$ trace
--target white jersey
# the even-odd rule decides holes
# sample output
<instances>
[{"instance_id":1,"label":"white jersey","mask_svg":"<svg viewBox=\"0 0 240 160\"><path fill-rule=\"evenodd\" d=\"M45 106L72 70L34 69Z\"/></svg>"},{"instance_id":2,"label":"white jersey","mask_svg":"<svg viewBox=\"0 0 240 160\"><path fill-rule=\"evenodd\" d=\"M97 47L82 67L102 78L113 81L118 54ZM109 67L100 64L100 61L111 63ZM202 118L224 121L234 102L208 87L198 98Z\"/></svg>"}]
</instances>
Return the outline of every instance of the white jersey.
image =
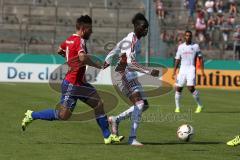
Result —
<instances>
[{"instance_id":1,"label":"white jersey","mask_svg":"<svg viewBox=\"0 0 240 160\"><path fill-rule=\"evenodd\" d=\"M193 43L189 45L185 44L187 43L183 43L179 45L176 55L175 59L180 59L181 61L180 72L184 71L188 71L190 68L191 70L193 69L195 70L196 63L196 59L197 57L201 57L202 55L198 44Z\"/></svg>"},{"instance_id":2,"label":"white jersey","mask_svg":"<svg viewBox=\"0 0 240 160\"><path fill-rule=\"evenodd\" d=\"M139 71L140 69L140 72L149 73L149 71L142 66L137 63L136 58L136 54L140 54L141 50L140 41L136 36L134 32L131 32L116 45L110 52L105 59L105 63L106 61L110 65L114 56L118 56L119 59L115 71L124 73L128 80L129 79L133 79L137 77L137 75L136 71ZM121 64L121 63L124 62L125 66L123 68Z\"/></svg>"},{"instance_id":3,"label":"white jersey","mask_svg":"<svg viewBox=\"0 0 240 160\"><path fill-rule=\"evenodd\" d=\"M188 45L185 43L183 43L179 45L177 53L175 59L179 59L181 62L179 73L177 77L177 80L176 85L182 87L187 81L187 86L195 86L195 81L196 67L195 69L196 63L196 58L202 56L202 54L200 50L199 45L194 43Z\"/></svg>"}]
</instances>

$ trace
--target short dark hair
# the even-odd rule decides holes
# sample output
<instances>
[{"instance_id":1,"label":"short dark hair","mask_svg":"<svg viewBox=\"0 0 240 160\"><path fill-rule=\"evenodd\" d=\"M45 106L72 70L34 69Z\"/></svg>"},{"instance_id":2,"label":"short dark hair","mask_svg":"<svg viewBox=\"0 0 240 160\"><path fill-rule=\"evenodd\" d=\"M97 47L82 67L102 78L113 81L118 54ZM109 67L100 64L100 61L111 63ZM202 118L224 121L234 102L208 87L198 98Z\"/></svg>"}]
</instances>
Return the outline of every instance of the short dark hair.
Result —
<instances>
[{"instance_id":1,"label":"short dark hair","mask_svg":"<svg viewBox=\"0 0 240 160\"><path fill-rule=\"evenodd\" d=\"M144 15L142 13L138 13L133 17L132 22L132 23L134 26L139 24L141 20L142 21L145 21L147 24L148 26L148 22Z\"/></svg>"},{"instance_id":2,"label":"short dark hair","mask_svg":"<svg viewBox=\"0 0 240 160\"><path fill-rule=\"evenodd\" d=\"M90 24L91 25L92 24L92 20L90 16L86 15L84 15L80 16L78 19L77 17L76 24L76 29L79 30L82 26L86 24Z\"/></svg>"},{"instance_id":3,"label":"short dark hair","mask_svg":"<svg viewBox=\"0 0 240 160\"><path fill-rule=\"evenodd\" d=\"M192 36L192 32L190 30L186 30L185 33L186 35L186 33L190 33Z\"/></svg>"}]
</instances>

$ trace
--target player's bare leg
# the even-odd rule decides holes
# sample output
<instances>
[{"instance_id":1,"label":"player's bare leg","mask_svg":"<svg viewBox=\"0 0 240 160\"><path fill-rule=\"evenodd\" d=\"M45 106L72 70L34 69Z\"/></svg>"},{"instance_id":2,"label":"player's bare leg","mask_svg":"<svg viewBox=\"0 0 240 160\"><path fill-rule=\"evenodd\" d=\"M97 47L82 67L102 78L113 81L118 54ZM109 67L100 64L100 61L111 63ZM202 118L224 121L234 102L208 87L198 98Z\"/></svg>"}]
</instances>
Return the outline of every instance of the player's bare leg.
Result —
<instances>
[{"instance_id":1,"label":"player's bare leg","mask_svg":"<svg viewBox=\"0 0 240 160\"><path fill-rule=\"evenodd\" d=\"M69 119L71 117L72 113L72 111L68 108L63 106L62 105L58 111L58 118L61 120L65 120L65 121Z\"/></svg>"},{"instance_id":2,"label":"player's bare leg","mask_svg":"<svg viewBox=\"0 0 240 160\"><path fill-rule=\"evenodd\" d=\"M131 118L131 115L134 110L134 105L132 106L128 109L116 116L110 116L108 119L108 120L110 124L112 129L112 133L118 135L119 133L118 127L120 122L123 120L128 119L130 116Z\"/></svg>"}]
</instances>

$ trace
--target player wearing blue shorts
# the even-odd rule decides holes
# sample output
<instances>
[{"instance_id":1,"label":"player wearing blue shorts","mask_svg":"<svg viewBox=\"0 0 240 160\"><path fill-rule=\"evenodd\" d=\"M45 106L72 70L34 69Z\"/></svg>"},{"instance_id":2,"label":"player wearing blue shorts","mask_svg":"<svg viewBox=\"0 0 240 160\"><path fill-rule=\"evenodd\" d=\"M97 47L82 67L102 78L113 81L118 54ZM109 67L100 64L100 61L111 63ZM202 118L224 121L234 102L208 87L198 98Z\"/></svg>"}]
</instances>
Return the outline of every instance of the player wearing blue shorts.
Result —
<instances>
[{"instance_id":1,"label":"player wearing blue shorts","mask_svg":"<svg viewBox=\"0 0 240 160\"><path fill-rule=\"evenodd\" d=\"M95 88L91 84L87 83L85 77L86 65L92 66L101 69L101 66L93 62L87 54L86 42L89 38L92 33L92 19L87 15L78 18L76 22L76 33L67 38L59 47L58 53L66 58L69 69L62 83L61 90L62 88L62 94L59 109L48 109L40 111L33 111L29 110L25 113L25 117L22 121L22 126L23 132L29 124L33 121L38 119L51 121L56 120L67 120L70 118L78 100L80 100L94 109L96 120L102 132L104 139L104 143L107 144L119 142L123 139L123 136L119 136L112 134L109 129L108 119L104 111L103 103Z\"/></svg>"}]
</instances>

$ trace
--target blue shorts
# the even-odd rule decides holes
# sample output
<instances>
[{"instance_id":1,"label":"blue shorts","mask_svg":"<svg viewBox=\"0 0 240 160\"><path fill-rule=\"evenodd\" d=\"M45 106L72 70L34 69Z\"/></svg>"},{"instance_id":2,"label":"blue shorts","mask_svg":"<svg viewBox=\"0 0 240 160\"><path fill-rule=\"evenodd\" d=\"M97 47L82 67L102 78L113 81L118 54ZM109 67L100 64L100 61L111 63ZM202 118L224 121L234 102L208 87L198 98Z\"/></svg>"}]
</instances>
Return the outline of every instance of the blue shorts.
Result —
<instances>
[{"instance_id":1,"label":"blue shorts","mask_svg":"<svg viewBox=\"0 0 240 160\"><path fill-rule=\"evenodd\" d=\"M95 92L96 94L96 90L91 84L87 83L86 83L81 86L77 86L70 83L66 80L63 80L61 88L62 90L62 92L60 104L63 106L68 108L72 111L73 111L76 105L78 99L82 101L82 102L86 102Z\"/></svg>"}]
</instances>

